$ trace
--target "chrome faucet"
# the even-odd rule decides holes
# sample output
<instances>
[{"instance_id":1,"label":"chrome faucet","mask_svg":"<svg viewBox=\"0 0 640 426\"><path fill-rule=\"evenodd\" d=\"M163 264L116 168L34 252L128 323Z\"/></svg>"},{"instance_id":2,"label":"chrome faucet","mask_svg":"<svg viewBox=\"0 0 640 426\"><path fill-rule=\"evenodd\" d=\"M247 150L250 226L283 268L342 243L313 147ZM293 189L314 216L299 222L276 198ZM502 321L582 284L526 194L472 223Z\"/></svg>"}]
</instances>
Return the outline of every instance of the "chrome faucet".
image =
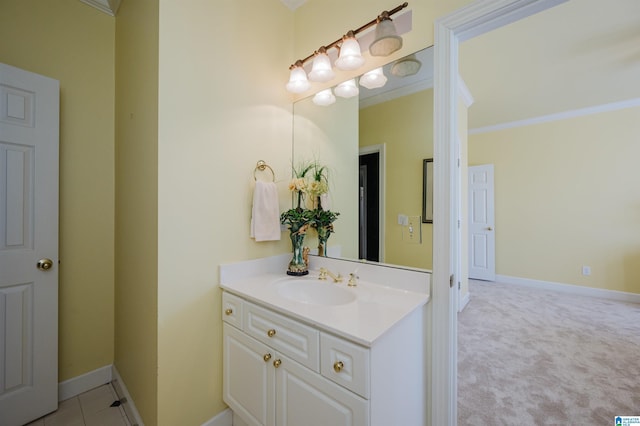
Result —
<instances>
[{"instance_id":1,"label":"chrome faucet","mask_svg":"<svg viewBox=\"0 0 640 426\"><path fill-rule=\"evenodd\" d=\"M337 276L324 267L320 267L320 273L318 279L321 280L326 280L327 275L329 275L334 281L334 283L338 283L343 281L343 278L339 272Z\"/></svg>"}]
</instances>

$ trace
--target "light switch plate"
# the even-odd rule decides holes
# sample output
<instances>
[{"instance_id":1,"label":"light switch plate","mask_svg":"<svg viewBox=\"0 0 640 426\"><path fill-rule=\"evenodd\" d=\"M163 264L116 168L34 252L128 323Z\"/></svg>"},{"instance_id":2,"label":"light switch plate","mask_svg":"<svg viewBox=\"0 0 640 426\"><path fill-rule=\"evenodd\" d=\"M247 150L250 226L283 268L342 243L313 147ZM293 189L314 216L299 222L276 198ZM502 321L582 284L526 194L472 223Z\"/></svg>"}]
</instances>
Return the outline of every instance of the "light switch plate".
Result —
<instances>
[{"instance_id":1,"label":"light switch plate","mask_svg":"<svg viewBox=\"0 0 640 426\"><path fill-rule=\"evenodd\" d=\"M402 227L402 238L405 243L414 244L422 244L422 239L421 216L408 216L408 224Z\"/></svg>"}]
</instances>

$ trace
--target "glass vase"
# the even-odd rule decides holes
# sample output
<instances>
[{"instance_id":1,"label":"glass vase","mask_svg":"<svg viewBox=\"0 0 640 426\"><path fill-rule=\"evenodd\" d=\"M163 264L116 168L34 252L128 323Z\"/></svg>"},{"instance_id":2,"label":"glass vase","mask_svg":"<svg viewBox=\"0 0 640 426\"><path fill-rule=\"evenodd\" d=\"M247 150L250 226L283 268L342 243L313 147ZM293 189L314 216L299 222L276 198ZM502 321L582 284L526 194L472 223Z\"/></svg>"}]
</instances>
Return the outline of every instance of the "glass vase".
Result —
<instances>
[{"instance_id":1,"label":"glass vase","mask_svg":"<svg viewBox=\"0 0 640 426\"><path fill-rule=\"evenodd\" d=\"M292 243L293 255L288 267L287 273L288 275L299 276L307 275L309 273L305 250L303 246L305 234L297 232L290 232L290 238Z\"/></svg>"},{"instance_id":2,"label":"glass vase","mask_svg":"<svg viewBox=\"0 0 640 426\"><path fill-rule=\"evenodd\" d=\"M317 227L318 239L318 255L321 256L326 257L327 255L327 241L330 235L330 233L326 227L319 227L318 229Z\"/></svg>"}]
</instances>

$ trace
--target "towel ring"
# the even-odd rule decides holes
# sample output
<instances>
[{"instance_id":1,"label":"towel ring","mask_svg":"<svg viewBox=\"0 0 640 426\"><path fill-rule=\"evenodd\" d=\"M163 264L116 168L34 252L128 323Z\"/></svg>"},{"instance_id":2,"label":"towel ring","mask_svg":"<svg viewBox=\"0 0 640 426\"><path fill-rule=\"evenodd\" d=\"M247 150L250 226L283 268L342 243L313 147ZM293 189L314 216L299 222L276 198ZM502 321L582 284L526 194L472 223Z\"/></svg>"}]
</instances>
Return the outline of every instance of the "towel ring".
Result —
<instances>
[{"instance_id":1,"label":"towel ring","mask_svg":"<svg viewBox=\"0 0 640 426\"><path fill-rule=\"evenodd\" d=\"M254 170L254 180L258 181L257 180L256 171L264 171L268 168L271 172L273 180L274 183L275 181L275 174L273 170L265 161L261 160L259 161L258 161L255 169Z\"/></svg>"}]
</instances>

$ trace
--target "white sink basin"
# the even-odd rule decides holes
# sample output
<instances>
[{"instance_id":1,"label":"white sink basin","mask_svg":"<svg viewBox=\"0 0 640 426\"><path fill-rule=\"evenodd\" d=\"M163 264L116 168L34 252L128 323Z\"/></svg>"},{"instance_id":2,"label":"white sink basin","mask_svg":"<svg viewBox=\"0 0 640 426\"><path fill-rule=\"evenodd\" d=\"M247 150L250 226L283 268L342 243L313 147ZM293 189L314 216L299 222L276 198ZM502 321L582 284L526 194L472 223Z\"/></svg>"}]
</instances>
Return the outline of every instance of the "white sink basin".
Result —
<instances>
[{"instance_id":1,"label":"white sink basin","mask_svg":"<svg viewBox=\"0 0 640 426\"><path fill-rule=\"evenodd\" d=\"M277 293L281 296L287 299L303 303L329 306L333 306L347 304L356 300L356 295L345 288L329 282L310 279L297 279L287 279L279 281L275 284Z\"/></svg>"}]
</instances>

